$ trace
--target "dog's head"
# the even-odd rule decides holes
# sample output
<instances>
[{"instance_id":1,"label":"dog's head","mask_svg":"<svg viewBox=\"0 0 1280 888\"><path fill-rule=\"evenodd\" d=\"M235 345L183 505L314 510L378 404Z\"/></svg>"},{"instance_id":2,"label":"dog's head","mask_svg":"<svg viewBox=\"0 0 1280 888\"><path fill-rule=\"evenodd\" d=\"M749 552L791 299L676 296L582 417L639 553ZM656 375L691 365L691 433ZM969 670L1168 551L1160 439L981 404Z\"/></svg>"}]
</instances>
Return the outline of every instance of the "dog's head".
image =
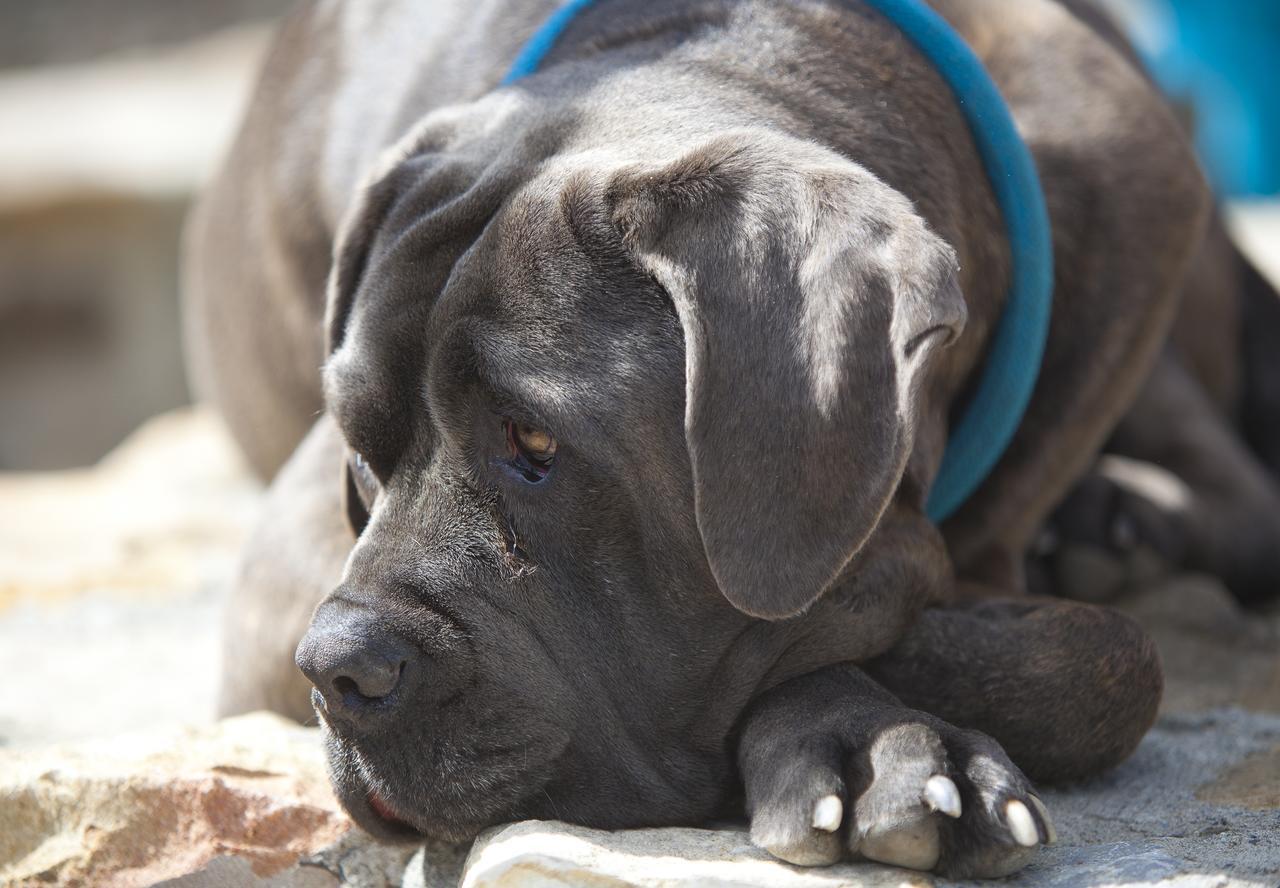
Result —
<instances>
[{"instance_id":1,"label":"dog's head","mask_svg":"<svg viewBox=\"0 0 1280 888\"><path fill-rule=\"evenodd\" d=\"M330 287L327 404L351 448L344 481L351 524L359 535L340 586L320 605L297 655L327 729L334 785L354 817L373 832L467 838L490 823L518 817L556 817L609 827L695 820L715 814L733 790L730 737L741 709L803 638L798 619L862 550L897 487L911 447L914 393L930 354L957 334L965 318L951 253L897 194L860 167L816 146L760 131L731 131L693 144L631 143L625 155L574 141L574 129L480 125L446 115L417 135L368 186L341 236Z\"/></svg>"}]
</instances>

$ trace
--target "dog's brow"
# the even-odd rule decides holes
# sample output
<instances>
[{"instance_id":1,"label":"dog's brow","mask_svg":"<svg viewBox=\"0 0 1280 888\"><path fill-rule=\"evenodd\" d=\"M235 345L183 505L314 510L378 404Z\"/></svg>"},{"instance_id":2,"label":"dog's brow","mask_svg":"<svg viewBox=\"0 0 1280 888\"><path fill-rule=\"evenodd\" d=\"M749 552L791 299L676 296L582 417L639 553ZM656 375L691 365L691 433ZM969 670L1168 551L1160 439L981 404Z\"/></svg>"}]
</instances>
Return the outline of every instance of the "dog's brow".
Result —
<instances>
[{"instance_id":1,"label":"dog's brow","mask_svg":"<svg viewBox=\"0 0 1280 888\"><path fill-rule=\"evenodd\" d=\"M539 373L530 369L527 364L505 361L500 352L478 363L477 374L480 382L497 403L509 409L532 413L532 418L560 427L571 421L580 398L575 397L575 386L549 372Z\"/></svg>"},{"instance_id":2,"label":"dog's brow","mask_svg":"<svg viewBox=\"0 0 1280 888\"><path fill-rule=\"evenodd\" d=\"M330 358L323 369L324 399L327 409L345 440L354 449L374 461L384 462L394 456L391 452L404 444L404 404L385 396L385 383L372 376L364 362L349 360L351 346L344 346Z\"/></svg>"}]
</instances>

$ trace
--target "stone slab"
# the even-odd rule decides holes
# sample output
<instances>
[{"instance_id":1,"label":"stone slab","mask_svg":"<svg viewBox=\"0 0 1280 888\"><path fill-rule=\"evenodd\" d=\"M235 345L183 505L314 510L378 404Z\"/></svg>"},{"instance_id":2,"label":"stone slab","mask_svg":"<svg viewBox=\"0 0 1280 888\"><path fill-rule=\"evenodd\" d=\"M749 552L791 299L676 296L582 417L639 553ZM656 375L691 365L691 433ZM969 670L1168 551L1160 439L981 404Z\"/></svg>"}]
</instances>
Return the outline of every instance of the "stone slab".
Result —
<instances>
[{"instance_id":1,"label":"stone slab","mask_svg":"<svg viewBox=\"0 0 1280 888\"><path fill-rule=\"evenodd\" d=\"M1043 795L1058 831L1058 843L1047 849L1024 871L998 883L1009 888L1084 888L1088 886L1270 888L1280 885L1280 811L1274 801L1280 786L1280 771L1268 770L1280 750L1280 716L1225 709L1203 714L1165 716L1129 761L1100 778L1068 788L1048 788ZM466 864L464 888L540 888L565 885L609 886L615 888L690 888L708 885L759 888L870 888L929 885L944 888L984 884L935 879L918 873L870 864L846 864L823 869L804 869L777 862L750 844L745 828L636 830L611 833L556 823L526 822L495 828L479 838Z\"/></svg>"}]
</instances>

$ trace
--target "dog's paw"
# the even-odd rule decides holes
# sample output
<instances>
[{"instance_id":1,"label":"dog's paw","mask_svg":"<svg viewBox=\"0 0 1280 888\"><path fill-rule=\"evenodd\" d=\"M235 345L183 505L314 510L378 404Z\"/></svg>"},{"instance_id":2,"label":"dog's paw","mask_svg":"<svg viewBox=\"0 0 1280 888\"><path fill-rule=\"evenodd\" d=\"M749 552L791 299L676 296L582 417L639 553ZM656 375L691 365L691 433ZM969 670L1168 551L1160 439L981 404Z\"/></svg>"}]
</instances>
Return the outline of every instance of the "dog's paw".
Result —
<instances>
[{"instance_id":1,"label":"dog's paw","mask_svg":"<svg viewBox=\"0 0 1280 888\"><path fill-rule=\"evenodd\" d=\"M957 877L996 877L1014 872L1029 863L1039 845L1054 840L1048 814L1025 777L992 739L976 732L957 729L922 714L905 712L908 716L868 732L861 738L797 736L792 750L775 749L771 773L749 775L752 841L781 859L800 865L827 865L848 856Z\"/></svg>"}]
</instances>

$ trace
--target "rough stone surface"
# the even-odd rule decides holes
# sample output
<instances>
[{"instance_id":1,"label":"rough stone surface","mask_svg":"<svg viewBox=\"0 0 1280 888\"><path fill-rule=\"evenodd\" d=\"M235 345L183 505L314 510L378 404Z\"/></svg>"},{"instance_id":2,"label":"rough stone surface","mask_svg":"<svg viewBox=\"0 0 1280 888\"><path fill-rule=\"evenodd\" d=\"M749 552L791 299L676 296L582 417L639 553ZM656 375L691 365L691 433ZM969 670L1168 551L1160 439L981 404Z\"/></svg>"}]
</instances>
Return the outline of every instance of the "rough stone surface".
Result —
<instances>
[{"instance_id":1,"label":"rough stone surface","mask_svg":"<svg viewBox=\"0 0 1280 888\"><path fill-rule=\"evenodd\" d=\"M1209 885L1238 888L1271 888L1280 883L1280 812L1274 803L1280 787L1280 770L1275 769L1280 741L1280 716L1220 709L1203 715L1167 715L1128 762L1104 777L1069 788L1047 789L1044 794L1058 832L1058 843L1044 851L1025 871L999 884L1029 888L1072 888L1096 885ZM871 888L882 885L957 885L906 871L855 863L811 871L783 864L752 847L744 828L640 830L612 834L563 824L527 822L492 829L478 840L469 858L463 884L466 888L533 887L570 884L648 888L705 885Z\"/></svg>"},{"instance_id":2,"label":"rough stone surface","mask_svg":"<svg viewBox=\"0 0 1280 888\"><path fill-rule=\"evenodd\" d=\"M208 728L177 727L70 744L0 752L0 882L7 885L89 885L110 888L162 884L191 888L208 885L339 885L344 869L362 869L361 885L397 884L408 851L374 847L358 835L329 792L317 730L299 727L273 715L261 714L230 719Z\"/></svg>"}]
</instances>

